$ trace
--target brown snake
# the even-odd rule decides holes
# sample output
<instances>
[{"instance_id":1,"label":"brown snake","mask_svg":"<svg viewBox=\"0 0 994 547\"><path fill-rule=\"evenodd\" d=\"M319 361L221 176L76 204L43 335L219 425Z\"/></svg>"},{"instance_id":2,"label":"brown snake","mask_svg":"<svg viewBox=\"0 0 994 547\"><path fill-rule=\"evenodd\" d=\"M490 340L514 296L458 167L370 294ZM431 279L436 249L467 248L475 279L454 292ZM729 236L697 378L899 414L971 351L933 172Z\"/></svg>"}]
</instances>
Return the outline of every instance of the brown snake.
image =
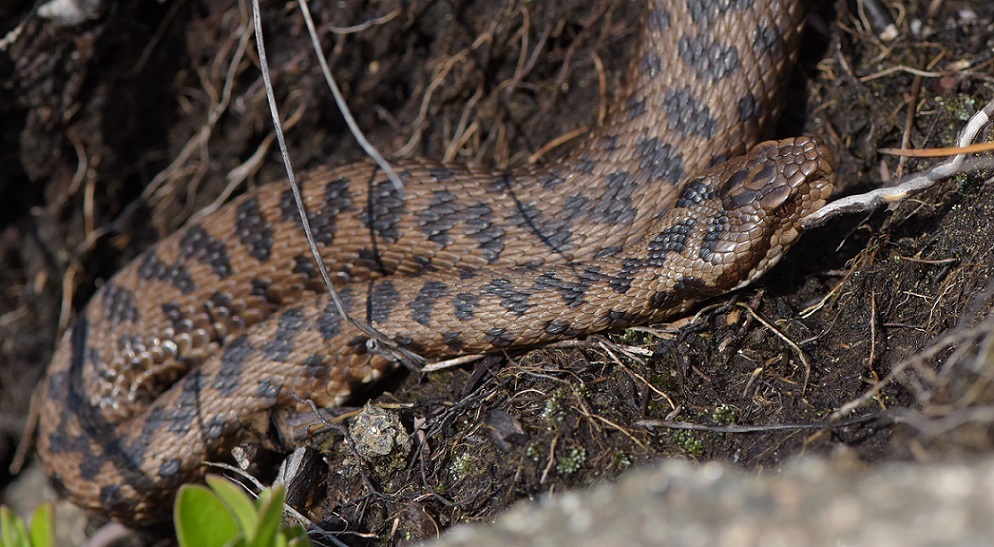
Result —
<instances>
[{"instance_id":1,"label":"brown snake","mask_svg":"<svg viewBox=\"0 0 994 547\"><path fill-rule=\"evenodd\" d=\"M564 159L553 164L500 173L415 159L393 164L406 185L402 198L371 162L308 171L302 179L308 213L328 269L334 273L348 312L412 351L435 358L521 347L662 319L707 298L741 287L765 273L801 234L799 219L824 205L832 189L833 172L826 149L815 139L803 137L754 145L777 118L784 79L794 59L804 15L800 1L650 0L626 86L606 122ZM203 475L203 462L222 459L232 447L265 431L273 411L305 411L293 394L323 407L342 403L356 387L394 369L395 363L367 350L367 338L337 315L316 274L287 185L272 183L168 237L138 257L97 292L58 347L41 390L38 454L57 491L77 504L124 522L147 523L167 518L176 487Z\"/></svg>"}]
</instances>

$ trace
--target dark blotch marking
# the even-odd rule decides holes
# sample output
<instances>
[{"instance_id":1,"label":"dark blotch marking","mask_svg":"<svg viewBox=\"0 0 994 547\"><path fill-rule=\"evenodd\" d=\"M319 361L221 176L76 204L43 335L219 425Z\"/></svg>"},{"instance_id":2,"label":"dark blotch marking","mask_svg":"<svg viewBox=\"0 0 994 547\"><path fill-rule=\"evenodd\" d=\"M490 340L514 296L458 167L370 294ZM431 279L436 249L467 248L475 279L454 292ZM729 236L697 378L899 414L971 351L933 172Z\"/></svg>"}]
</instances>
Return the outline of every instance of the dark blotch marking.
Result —
<instances>
[{"instance_id":1,"label":"dark blotch marking","mask_svg":"<svg viewBox=\"0 0 994 547\"><path fill-rule=\"evenodd\" d=\"M231 297L229 294L222 292L216 292L210 297L209 301L212 306L216 308L222 308L226 310L231 310L232 306L232 302Z\"/></svg>"},{"instance_id":2,"label":"dark blotch marking","mask_svg":"<svg viewBox=\"0 0 994 547\"><path fill-rule=\"evenodd\" d=\"M692 20L703 25L708 25L712 23L719 17L729 12L740 12L746 9L752 5L752 0L701 0L688 2L688 7Z\"/></svg>"},{"instance_id":3,"label":"dark blotch marking","mask_svg":"<svg viewBox=\"0 0 994 547\"><path fill-rule=\"evenodd\" d=\"M578 172L589 175L592 174L597 164L597 162L593 160L585 158L581 158L575 165L574 167Z\"/></svg>"},{"instance_id":4,"label":"dark blotch marking","mask_svg":"<svg viewBox=\"0 0 994 547\"><path fill-rule=\"evenodd\" d=\"M569 322L564 320L557 319L549 322L546 326L544 330L548 335L568 337L575 331L571 327Z\"/></svg>"},{"instance_id":5,"label":"dark blotch marking","mask_svg":"<svg viewBox=\"0 0 994 547\"><path fill-rule=\"evenodd\" d=\"M418 222L420 230L426 235L428 239L444 248L452 241L447 232L459 222L457 197L450 192L443 190L434 192L428 206L418 213Z\"/></svg>"},{"instance_id":6,"label":"dark blotch marking","mask_svg":"<svg viewBox=\"0 0 994 547\"><path fill-rule=\"evenodd\" d=\"M671 226L663 230L651 240L648 245L648 264L653 267L662 267L668 254L671 252L681 253L685 250L688 242L688 236L696 224L693 219L686 219Z\"/></svg>"},{"instance_id":7,"label":"dark blotch marking","mask_svg":"<svg viewBox=\"0 0 994 547\"><path fill-rule=\"evenodd\" d=\"M428 207L418 213L419 227L429 240L444 248L453 241L448 232L460 223L464 223L467 228L464 232L477 241L479 246L488 262L494 262L503 250L503 237L506 232L491 220L492 208L483 202L466 207L462 206L455 195L444 190L434 192Z\"/></svg>"},{"instance_id":8,"label":"dark blotch marking","mask_svg":"<svg viewBox=\"0 0 994 547\"><path fill-rule=\"evenodd\" d=\"M66 373L59 373L51 375L46 385L46 395L51 400L63 400L67 398L68 384L68 377ZM75 354L71 359L76 359Z\"/></svg>"},{"instance_id":9,"label":"dark blotch marking","mask_svg":"<svg viewBox=\"0 0 994 547\"><path fill-rule=\"evenodd\" d=\"M418 254L409 257L409 263L406 265L405 272L412 277L416 277L420 276L426 272L433 272L439 270L432 263L432 258Z\"/></svg>"},{"instance_id":10,"label":"dark blotch marking","mask_svg":"<svg viewBox=\"0 0 994 547\"><path fill-rule=\"evenodd\" d=\"M305 376L319 380L324 380L329 376L330 368L326 361L327 360L325 356L320 354L312 354L305 359L303 363Z\"/></svg>"},{"instance_id":11,"label":"dark blotch marking","mask_svg":"<svg viewBox=\"0 0 994 547\"><path fill-rule=\"evenodd\" d=\"M633 258L622 259L622 264L621 271L609 281L609 285L617 294L625 294L631 287L637 274L645 269L645 265L642 260Z\"/></svg>"},{"instance_id":12,"label":"dark blotch marking","mask_svg":"<svg viewBox=\"0 0 994 547\"><path fill-rule=\"evenodd\" d=\"M648 32L653 35L661 34L669 30L671 23L671 16L663 7L656 7L651 9L650 9L646 15L646 27Z\"/></svg>"},{"instance_id":13,"label":"dark blotch marking","mask_svg":"<svg viewBox=\"0 0 994 547\"><path fill-rule=\"evenodd\" d=\"M655 182L660 181L675 184L684 178L684 170L681 158L672 145L662 143L656 136L648 139L642 139L636 142L636 148L639 158L639 170Z\"/></svg>"},{"instance_id":14,"label":"dark blotch marking","mask_svg":"<svg viewBox=\"0 0 994 547\"><path fill-rule=\"evenodd\" d=\"M273 284L271 280L260 278L253 278L250 283L250 295L257 296L263 298L269 304L275 307L280 307L283 302L285 294L282 290L271 290Z\"/></svg>"},{"instance_id":15,"label":"dark blotch marking","mask_svg":"<svg viewBox=\"0 0 994 547\"><path fill-rule=\"evenodd\" d=\"M629 173L622 171L617 171L607 175L606 191L603 198L594 210L595 218L607 220L619 225L629 225L637 215L637 211L633 203L632 197L635 185L632 181Z\"/></svg>"},{"instance_id":16,"label":"dark blotch marking","mask_svg":"<svg viewBox=\"0 0 994 547\"><path fill-rule=\"evenodd\" d=\"M736 71L739 67L739 54L736 48L716 41L712 34L704 34L698 37L682 36L677 47L680 58L697 73L703 81L715 82Z\"/></svg>"},{"instance_id":17,"label":"dark blotch marking","mask_svg":"<svg viewBox=\"0 0 994 547\"><path fill-rule=\"evenodd\" d=\"M337 228L337 219L345 212L355 210L351 188L351 181L341 176L326 185L324 189L323 205L320 209L309 214L309 221L317 242L324 245L332 245Z\"/></svg>"},{"instance_id":18,"label":"dark blotch marking","mask_svg":"<svg viewBox=\"0 0 994 547\"><path fill-rule=\"evenodd\" d=\"M754 172L747 169L741 169L727 179L717 193L723 195L722 206L727 210L733 210L745 207L754 207L767 196L763 191L749 190L743 183L747 180L773 180L777 179L776 167L773 162L764 162L759 170Z\"/></svg>"},{"instance_id":19,"label":"dark blotch marking","mask_svg":"<svg viewBox=\"0 0 994 547\"><path fill-rule=\"evenodd\" d=\"M65 499L69 497L70 493L61 477L61 475L57 473L53 473L48 478L48 482L50 486L55 492L58 497Z\"/></svg>"},{"instance_id":20,"label":"dark blotch marking","mask_svg":"<svg viewBox=\"0 0 994 547\"><path fill-rule=\"evenodd\" d=\"M673 293L667 292L657 292L651 297L650 306L654 309L666 309L670 308L680 300L675 297Z\"/></svg>"},{"instance_id":21,"label":"dark blotch marking","mask_svg":"<svg viewBox=\"0 0 994 547\"><path fill-rule=\"evenodd\" d=\"M761 105L754 93L750 91L743 97L739 101L738 109L739 111L739 120L742 122L750 122L757 121L766 115L766 111L765 106Z\"/></svg>"},{"instance_id":22,"label":"dark blotch marking","mask_svg":"<svg viewBox=\"0 0 994 547\"><path fill-rule=\"evenodd\" d=\"M773 66L780 63L788 54L783 33L779 31L765 22L758 24L754 34L755 39L753 45L754 51L760 51L769 56L769 65Z\"/></svg>"},{"instance_id":23,"label":"dark blotch marking","mask_svg":"<svg viewBox=\"0 0 994 547\"><path fill-rule=\"evenodd\" d=\"M229 342L222 353L220 368L212 383L212 387L226 395L231 395L237 390L241 383L241 379L245 364L255 351L249 342L247 336L241 336Z\"/></svg>"},{"instance_id":24,"label":"dark blotch marking","mask_svg":"<svg viewBox=\"0 0 994 547\"><path fill-rule=\"evenodd\" d=\"M88 481L94 481L99 474L106 460L96 457L83 459L79 464L80 476Z\"/></svg>"},{"instance_id":25,"label":"dark blotch marking","mask_svg":"<svg viewBox=\"0 0 994 547\"><path fill-rule=\"evenodd\" d=\"M160 307L162 312L170 321L174 325L183 319L184 317L177 302L167 302Z\"/></svg>"},{"instance_id":26,"label":"dark blotch marking","mask_svg":"<svg viewBox=\"0 0 994 547\"><path fill-rule=\"evenodd\" d=\"M308 210L308 220L317 243L325 246L333 244L337 219L343 212L355 210L351 190L351 181L344 177L339 177L325 185L321 208ZM291 190L287 190L281 195L280 206L280 213L282 220L299 222L299 214ZM309 181L304 180L300 182L302 186Z\"/></svg>"},{"instance_id":27,"label":"dark blotch marking","mask_svg":"<svg viewBox=\"0 0 994 547\"><path fill-rule=\"evenodd\" d=\"M133 293L111 282L103 286L100 301L108 322L112 325L124 322L135 322L138 318L138 310L135 302Z\"/></svg>"},{"instance_id":28,"label":"dark blotch marking","mask_svg":"<svg viewBox=\"0 0 994 547\"><path fill-rule=\"evenodd\" d=\"M177 478L181 471L181 461L177 458L172 458L161 463L157 473L158 477L165 479L173 479Z\"/></svg>"},{"instance_id":29,"label":"dark blotch marking","mask_svg":"<svg viewBox=\"0 0 994 547\"><path fill-rule=\"evenodd\" d=\"M138 274L141 278L147 280L155 280L164 281L169 283L185 294L189 294L196 289L196 285L189 273L184 266L177 264L171 266L159 260L153 248L145 252L140 259Z\"/></svg>"},{"instance_id":30,"label":"dark blotch marking","mask_svg":"<svg viewBox=\"0 0 994 547\"><path fill-rule=\"evenodd\" d=\"M626 111L628 122L641 117L647 112L646 99L633 96L626 101Z\"/></svg>"},{"instance_id":31,"label":"dark blotch marking","mask_svg":"<svg viewBox=\"0 0 994 547\"><path fill-rule=\"evenodd\" d=\"M216 415L208 419L204 428L204 436L209 439L216 440L223 438L232 428L232 424L228 420L226 416L220 415Z\"/></svg>"},{"instance_id":32,"label":"dark blotch marking","mask_svg":"<svg viewBox=\"0 0 994 547\"><path fill-rule=\"evenodd\" d=\"M574 193L567 198L564 209L571 214L582 214L594 221L623 226L632 224L637 215L637 210L634 206L632 198L634 186L630 181L630 175L626 172L619 171L607 175L603 194L595 199L580 193Z\"/></svg>"},{"instance_id":33,"label":"dark blotch marking","mask_svg":"<svg viewBox=\"0 0 994 547\"><path fill-rule=\"evenodd\" d=\"M118 484L106 485L101 487L99 496L104 509L110 511L121 510L134 504L128 499L122 491L122 485Z\"/></svg>"},{"instance_id":34,"label":"dark blotch marking","mask_svg":"<svg viewBox=\"0 0 994 547\"><path fill-rule=\"evenodd\" d=\"M247 247L250 255L261 262L267 262L271 256L273 240L273 231L263 212L259 206L257 197L254 196L238 205L236 213L236 235L241 243Z\"/></svg>"},{"instance_id":35,"label":"dark blotch marking","mask_svg":"<svg viewBox=\"0 0 994 547\"><path fill-rule=\"evenodd\" d=\"M570 221L568 217L559 215L550 217L545 215L543 211L534 205L519 203L518 209L525 222L545 245L558 254L572 247L572 231L570 227Z\"/></svg>"},{"instance_id":36,"label":"dark blotch marking","mask_svg":"<svg viewBox=\"0 0 994 547\"><path fill-rule=\"evenodd\" d=\"M623 249L619 246L611 246L600 249L594 256L595 259L601 259L611 257L615 255Z\"/></svg>"},{"instance_id":37,"label":"dark blotch marking","mask_svg":"<svg viewBox=\"0 0 994 547\"><path fill-rule=\"evenodd\" d=\"M386 323L398 302L400 295L393 283L387 280L384 280L373 283L368 300L368 313L369 321L373 323Z\"/></svg>"},{"instance_id":38,"label":"dark blotch marking","mask_svg":"<svg viewBox=\"0 0 994 547\"><path fill-rule=\"evenodd\" d=\"M502 278L497 278L483 285L481 289L482 294L486 296L493 296L499 298L499 302L500 306L517 316L522 316L533 306L528 303L529 294L516 289L510 280Z\"/></svg>"},{"instance_id":39,"label":"dark blotch marking","mask_svg":"<svg viewBox=\"0 0 994 547\"><path fill-rule=\"evenodd\" d=\"M516 206L519 215L522 219L522 224L528 226L541 242L559 255L570 246L571 231L569 228L570 218L563 216L546 217L541 209L530 203L525 203L521 201L512 185L514 178L508 175L497 177L487 188L493 192L505 192L510 195Z\"/></svg>"},{"instance_id":40,"label":"dark blotch marking","mask_svg":"<svg viewBox=\"0 0 994 547\"><path fill-rule=\"evenodd\" d=\"M674 284L674 294L687 295L696 298L703 298L711 295L713 291L703 280L694 277L684 276Z\"/></svg>"},{"instance_id":41,"label":"dark blotch marking","mask_svg":"<svg viewBox=\"0 0 994 547\"><path fill-rule=\"evenodd\" d=\"M492 208L485 203L478 203L466 209L465 214L468 235L478 242L478 247L482 252L488 263L492 263L496 261L504 249L503 239L506 232L498 223L493 222L492 215Z\"/></svg>"},{"instance_id":42,"label":"dark blotch marking","mask_svg":"<svg viewBox=\"0 0 994 547\"><path fill-rule=\"evenodd\" d=\"M476 295L468 293L458 293L453 299L454 313L456 318L461 321L471 320L475 315L475 308L479 303L480 297Z\"/></svg>"},{"instance_id":43,"label":"dark blotch marking","mask_svg":"<svg viewBox=\"0 0 994 547\"><path fill-rule=\"evenodd\" d=\"M276 403L280 392L282 388L282 384L279 384L270 379L266 379L259 382L256 391L256 395L265 400L268 406L270 406Z\"/></svg>"},{"instance_id":44,"label":"dark blotch marking","mask_svg":"<svg viewBox=\"0 0 994 547\"><path fill-rule=\"evenodd\" d=\"M698 178L687 183L683 188L675 203L675 207L681 208L685 208L700 204L714 195L709 185L705 182L703 178Z\"/></svg>"},{"instance_id":45,"label":"dark blotch marking","mask_svg":"<svg viewBox=\"0 0 994 547\"><path fill-rule=\"evenodd\" d=\"M653 79L658 76L661 71L662 65L662 61L656 52L650 48L643 55L640 61L642 71L648 78Z\"/></svg>"},{"instance_id":46,"label":"dark blotch marking","mask_svg":"<svg viewBox=\"0 0 994 547\"><path fill-rule=\"evenodd\" d=\"M221 241L208 234L200 224L194 224L187 229L180 242L181 251L184 255L210 267L219 278L223 279L231 275L232 269L228 252L226 245Z\"/></svg>"},{"instance_id":47,"label":"dark blotch marking","mask_svg":"<svg viewBox=\"0 0 994 547\"><path fill-rule=\"evenodd\" d=\"M538 179L544 189L551 190L556 188L565 182L565 179L557 175L551 174L547 174L545 175L541 175Z\"/></svg>"},{"instance_id":48,"label":"dark blotch marking","mask_svg":"<svg viewBox=\"0 0 994 547\"><path fill-rule=\"evenodd\" d=\"M454 176L453 172L449 169L445 167L441 166L437 166L429 169L429 173L432 178L437 182L443 182L452 180Z\"/></svg>"},{"instance_id":49,"label":"dark blotch marking","mask_svg":"<svg viewBox=\"0 0 994 547\"><path fill-rule=\"evenodd\" d=\"M711 261L718 243L722 238L727 230L728 226L728 219L726 211L720 211L709 219L705 234L700 249L699 256L702 260Z\"/></svg>"},{"instance_id":50,"label":"dark blotch marking","mask_svg":"<svg viewBox=\"0 0 994 547\"><path fill-rule=\"evenodd\" d=\"M158 427L162 424L168 424L168 430L180 436L186 435L190 431L191 425L201 417L201 400L203 373L199 371L192 371L177 384L180 390L176 405L165 409L154 408L153 413L157 418L148 420L140 435L140 444L145 448L151 443L151 439L158 434Z\"/></svg>"},{"instance_id":51,"label":"dark blotch marking","mask_svg":"<svg viewBox=\"0 0 994 547\"><path fill-rule=\"evenodd\" d=\"M485 339L493 346L499 348L505 348L514 345L515 341L514 337L507 333L506 329L502 328L494 328L486 330L485 334Z\"/></svg>"},{"instance_id":52,"label":"dark blotch marking","mask_svg":"<svg viewBox=\"0 0 994 547\"><path fill-rule=\"evenodd\" d=\"M364 247L357 250L358 259L356 262L356 266L374 271L384 272L385 269L382 263L382 258L377 249L369 249Z\"/></svg>"},{"instance_id":53,"label":"dark blotch marking","mask_svg":"<svg viewBox=\"0 0 994 547\"><path fill-rule=\"evenodd\" d=\"M553 272L547 272L537 277L532 290L539 291L554 290L561 296L565 304L570 308L576 308L584 303L586 294L591 284L594 280L581 276L575 281L569 281L561 279Z\"/></svg>"},{"instance_id":54,"label":"dark blotch marking","mask_svg":"<svg viewBox=\"0 0 994 547\"><path fill-rule=\"evenodd\" d=\"M417 297L410 303L411 315L411 319L420 324L427 327L431 325L431 316L439 299L444 298L448 296L448 285L439 281L428 281L422 286Z\"/></svg>"},{"instance_id":55,"label":"dark blotch marking","mask_svg":"<svg viewBox=\"0 0 994 547\"><path fill-rule=\"evenodd\" d=\"M710 108L702 102L697 100L693 91L687 86L667 93L662 102L662 109L668 116L672 123L672 127L686 135L691 135L711 139L717 135L718 124L711 114Z\"/></svg>"},{"instance_id":56,"label":"dark blotch marking","mask_svg":"<svg viewBox=\"0 0 994 547\"><path fill-rule=\"evenodd\" d=\"M371 229L375 235L389 243L395 243L401 235L399 225L407 214L406 206L402 197L391 181L383 180L372 184L371 190L369 194L369 201L367 227Z\"/></svg>"},{"instance_id":57,"label":"dark blotch marking","mask_svg":"<svg viewBox=\"0 0 994 547\"><path fill-rule=\"evenodd\" d=\"M305 324L305 316L301 307L296 307L287 310L280 315L277 321L277 329L268 339L261 349L269 360L279 362L285 362L295 348L294 339Z\"/></svg>"},{"instance_id":58,"label":"dark blotch marking","mask_svg":"<svg viewBox=\"0 0 994 547\"><path fill-rule=\"evenodd\" d=\"M292 269L292 273L302 275L308 279L316 279L320 277L320 273L314 261L314 258L309 254L301 254L293 257L294 265Z\"/></svg>"},{"instance_id":59,"label":"dark blotch marking","mask_svg":"<svg viewBox=\"0 0 994 547\"><path fill-rule=\"evenodd\" d=\"M447 332L443 334L443 341L447 347L457 351L461 350L465 347L465 343L462 339L461 333L455 332Z\"/></svg>"}]
</instances>

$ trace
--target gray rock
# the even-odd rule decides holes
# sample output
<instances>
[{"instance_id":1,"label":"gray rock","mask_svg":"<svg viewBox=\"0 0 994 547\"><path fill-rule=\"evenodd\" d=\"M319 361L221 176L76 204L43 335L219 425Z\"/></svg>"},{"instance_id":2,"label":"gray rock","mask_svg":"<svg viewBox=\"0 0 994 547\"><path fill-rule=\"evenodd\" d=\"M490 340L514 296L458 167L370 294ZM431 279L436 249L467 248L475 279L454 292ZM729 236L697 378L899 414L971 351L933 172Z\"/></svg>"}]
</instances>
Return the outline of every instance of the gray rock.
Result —
<instances>
[{"instance_id":1,"label":"gray rock","mask_svg":"<svg viewBox=\"0 0 994 547\"><path fill-rule=\"evenodd\" d=\"M994 458L965 463L924 464L892 463L862 470L811 458L803 459L778 474L759 475L726 465L713 463L700 466L681 461L664 461L654 468L633 471L614 484L600 484L586 491L573 491L546 496L535 502L519 503L490 524L458 525L432 546L494 546L519 545L580 547L618 545L632 546L649 545L726 546L872 545L877 547L919 545L989 545L994 543Z\"/></svg>"}]
</instances>

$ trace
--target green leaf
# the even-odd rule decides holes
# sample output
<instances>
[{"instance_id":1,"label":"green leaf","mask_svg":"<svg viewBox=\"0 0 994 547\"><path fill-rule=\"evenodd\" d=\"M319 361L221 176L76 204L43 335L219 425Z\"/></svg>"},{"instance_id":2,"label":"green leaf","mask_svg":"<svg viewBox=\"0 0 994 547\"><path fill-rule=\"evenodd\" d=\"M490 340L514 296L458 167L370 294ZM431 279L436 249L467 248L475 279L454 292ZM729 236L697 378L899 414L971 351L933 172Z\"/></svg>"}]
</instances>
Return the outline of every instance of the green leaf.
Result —
<instances>
[{"instance_id":1,"label":"green leaf","mask_svg":"<svg viewBox=\"0 0 994 547\"><path fill-rule=\"evenodd\" d=\"M220 476L214 475L208 475L205 480L220 500L224 503L231 515L235 518L242 536L248 539L252 538L251 534L257 525L257 512L252 501L243 490L232 482Z\"/></svg>"},{"instance_id":2,"label":"green leaf","mask_svg":"<svg viewBox=\"0 0 994 547\"><path fill-rule=\"evenodd\" d=\"M27 530L24 521L5 506L0 506L0 547L30 547Z\"/></svg>"},{"instance_id":3,"label":"green leaf","mask_svg":"<svg viewBox=\"0 0 994 547\"><path fill-rule=\"evenodd\" d=\"M311 544L306 530L303 525L298 523L291 526L285 526L282 531L284 536L288 539L290 547L295 547L310 546Z\"/></svg>"},{"instance_id":4,"label":"green leaf","mask_svg":"<svg viewBox=\"0 0 994 547\"><path fill-rule=\"evenodd\" d=\"M30 543L32 547L54 547L54 522L52 505L49 503L44 503L36 508L31 518L30 531Z\"/></svg>"},{"instance_id":5,"label":"green leaf","mask_svg":"<svg viewBox=\"0 0 994 547\"><path fill-rule=\"evenodd\" d=\"M261 504L257 526L251 539L250 547L270 547L276 543L283 515L283 505L285 498L285 486L279 485L265 491L260 497Z\"/></svg>"},{"instance_id":6,"label":"green leaf","mask_svg":"<svg viewBox=\"0 0 994 547\"><path fill-rule=\"evenodd\" d=\"M223 547L227 545L237 545L238 543L230 543L238 538L240 529L225 504L210 490L203 486L188 484L180 488L175 504L174 517L178 542L181 547Z\"/></svg>"}]
</instances>

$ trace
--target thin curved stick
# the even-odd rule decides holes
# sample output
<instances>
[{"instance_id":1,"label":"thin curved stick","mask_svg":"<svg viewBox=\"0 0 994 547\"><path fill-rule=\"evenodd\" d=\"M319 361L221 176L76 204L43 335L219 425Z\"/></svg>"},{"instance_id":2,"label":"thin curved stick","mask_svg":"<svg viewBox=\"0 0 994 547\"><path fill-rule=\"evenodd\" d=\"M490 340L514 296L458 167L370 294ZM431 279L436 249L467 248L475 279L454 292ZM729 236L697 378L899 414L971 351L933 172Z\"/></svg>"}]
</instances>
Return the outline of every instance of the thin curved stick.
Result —
<instances>
[{"instance_id":1,"label":"thin curved stick","mask_svg":"<svg viewBox=\"0 0 994 547\"><path fill-rule=\"evenodd\" d=\"M809 229L823 224L830 219L843 214L872 210L886 203L895 203L917 194L933 186L942 180L954 175L990 165L990 161L975 160L969 163L965 154L960 153L939 164L919 173L912 174L904 177L898 185L838 199L832 202L800 221L802 226ZM957 138L957 147L962 149L970 146L982 129L989 124L994 116L994 99L969 119Z\"/></svg>"}]
</instances>

